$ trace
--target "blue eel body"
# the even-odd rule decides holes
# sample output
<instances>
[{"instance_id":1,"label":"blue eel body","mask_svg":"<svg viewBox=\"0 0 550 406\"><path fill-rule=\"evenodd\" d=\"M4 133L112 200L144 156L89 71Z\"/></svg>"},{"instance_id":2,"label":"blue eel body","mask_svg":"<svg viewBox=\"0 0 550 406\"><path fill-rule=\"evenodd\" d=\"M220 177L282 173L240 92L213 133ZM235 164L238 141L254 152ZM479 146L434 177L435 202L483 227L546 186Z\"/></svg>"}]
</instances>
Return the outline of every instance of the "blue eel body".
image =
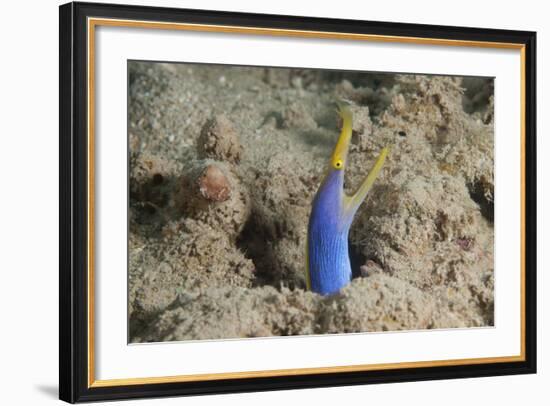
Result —
<instances>
[{"instance_id":1,"label":"blue eel body","mask_svg":"<svg viewBox=\"0 0 550 406\"><path fill-rule=\"evenodd\" d=\"M340 106L339 113L343 120L342 131L335 147L327 173L317 192L313 201L308 227L307 250L307 272L306 276L308 288L321 295L329 295L337 292L351 281L352 274L348 248L348 235L354 216L381 169L389 149L384 148L366 179L362 183L354 195L348 196L344 191L344 171L347 161L347 157L352 131L351 123L352 117L351 112L347 106Z\"/></svg>"},{"instance_id":2,"label":"blue eel body","mask_svg":"<svg viewBox=\"0 0 550 406\"><path fill-rule=\"evenodd\" d=\"M343 177L338 172L334 171L328 174L323 186L322 192L317 194L313 202L308 229L308 252L310 275L310 286L314 292L324 295L337 292L350 281L352 274L348 249L348 236L351 223L342 206L342 199L337 199L343 189Z\"/></svg>"}]
</instances>

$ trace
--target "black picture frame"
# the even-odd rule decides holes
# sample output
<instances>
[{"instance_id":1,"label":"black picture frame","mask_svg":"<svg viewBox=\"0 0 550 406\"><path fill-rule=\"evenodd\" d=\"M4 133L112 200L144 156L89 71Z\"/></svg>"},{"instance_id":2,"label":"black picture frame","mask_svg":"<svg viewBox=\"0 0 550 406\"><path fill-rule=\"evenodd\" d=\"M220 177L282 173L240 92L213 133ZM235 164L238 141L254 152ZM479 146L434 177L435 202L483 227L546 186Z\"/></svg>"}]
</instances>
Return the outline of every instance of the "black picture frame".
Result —
<instances>
[{"instance_id":1,"label":"black picture frame","mask_svg":"<svg viewBox=\"0 0 550 406\"><path fill-rule=\"evenodd\" d=\"M68 3L60 7L60 31L59 38L60 60L60 103L59 107L60 141L59 179L60 183L60 232L59 307L60 399L72 403L76 402L151 397L243 392L411 381L536 373L536 32L347 20L180 9L85 3ZM245 378L201 381L156 383L95 387L89 383L88 322L88 240L87 142L88 111L87 104L87 21L88 17L265 28L419 38L516 44L522 47L525 59L524 72L524 136L525 159L524 210L525 246L524 265L524 359L520 361L379 370Z\"/></svg>"}]
</instances>

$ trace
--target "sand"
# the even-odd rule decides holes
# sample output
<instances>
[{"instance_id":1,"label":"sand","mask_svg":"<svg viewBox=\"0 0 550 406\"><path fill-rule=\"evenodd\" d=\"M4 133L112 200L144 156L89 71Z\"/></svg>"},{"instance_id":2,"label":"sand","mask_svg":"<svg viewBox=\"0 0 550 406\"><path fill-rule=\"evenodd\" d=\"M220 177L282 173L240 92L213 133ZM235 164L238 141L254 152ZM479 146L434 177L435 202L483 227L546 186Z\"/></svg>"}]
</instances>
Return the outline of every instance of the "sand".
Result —
<instances>
[{"instance_id":1,"label":"sand","mask_svg":"<svg viewBox=\"0 0 550 406\"><path fill-rule=\"evenodd\" d=\"M129 300L130 342L185 340L491 326L494 322L493 211L493 79L389 74L129 62L129 137L130 159L129 254ZM307 224L313 196L319 186L340 130L334 102L347 100L354 114L353 137L345 183L349 193L363 180L383 146L393 146L380 175L356 216L349 235L354 280L337 294L327 298L305 290L304 258Z\"/></svg>"}]
</instances>

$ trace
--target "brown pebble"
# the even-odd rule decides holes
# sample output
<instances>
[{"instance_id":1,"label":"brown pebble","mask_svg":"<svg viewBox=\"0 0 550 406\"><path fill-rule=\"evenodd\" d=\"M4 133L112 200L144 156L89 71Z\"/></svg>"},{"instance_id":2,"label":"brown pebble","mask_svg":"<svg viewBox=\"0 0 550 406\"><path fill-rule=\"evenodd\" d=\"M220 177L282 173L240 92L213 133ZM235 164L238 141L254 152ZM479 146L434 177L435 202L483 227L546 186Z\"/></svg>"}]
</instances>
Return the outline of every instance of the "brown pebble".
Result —
<instances>
[{"instance_id":1,"label":"brown pebble","mask_svg":"<svg viewBox=\"0 0 550 406\"><path fill-rule=\"evenodd\" d=\"M473 244L473 239L469 238L458 238L456 241L456 242L464 251L468 251L472 248Z\"/></svg>"},{"instance_id":2,"label":"brown pebble","mask_svg":"<svg viewBox=\"0 0 550 406\"><path fill-rule=\"evenodd\" d=\"M369 267L365 265L361 265L363 266L360 266L360 273L361 277L367 277L368 275L368 273Z\"/></svg>"},{"instance_id":3,"label":"brown pebble","mask_svg":"<svg viewBox=\"0 0 550 406\"><path fill-rule=\"evenodd\" d=\"M220 168L215 165L208 165L204 170L197 180L198 185L201 196L208 200L219 202L226 201L230 196L230 185L228 179Z\"/></svg>"}]
</instances>

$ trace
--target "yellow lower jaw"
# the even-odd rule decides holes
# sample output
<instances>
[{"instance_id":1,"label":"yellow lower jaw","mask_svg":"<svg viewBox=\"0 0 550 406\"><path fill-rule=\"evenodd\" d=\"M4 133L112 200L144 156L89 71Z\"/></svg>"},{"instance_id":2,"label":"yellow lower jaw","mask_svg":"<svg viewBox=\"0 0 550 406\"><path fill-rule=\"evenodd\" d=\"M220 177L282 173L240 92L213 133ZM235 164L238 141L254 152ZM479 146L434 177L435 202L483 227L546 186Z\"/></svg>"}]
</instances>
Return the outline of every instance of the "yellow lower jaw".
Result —
<instances>
[{"instance_id":1,"label":"yellow lower jaw","mask_svg":"<svg viewBox=\"0 0 550 406\"><path fill-rule=\"evenodd\" d=\"M391 147L386 147L382 149L380 154L368 175L363 182L352 196L347 197L345 206L347 210L352 210L357 209L359 205L363 202L370 189L374 183L382 168Z\"/></svg>"}]
</instances>

